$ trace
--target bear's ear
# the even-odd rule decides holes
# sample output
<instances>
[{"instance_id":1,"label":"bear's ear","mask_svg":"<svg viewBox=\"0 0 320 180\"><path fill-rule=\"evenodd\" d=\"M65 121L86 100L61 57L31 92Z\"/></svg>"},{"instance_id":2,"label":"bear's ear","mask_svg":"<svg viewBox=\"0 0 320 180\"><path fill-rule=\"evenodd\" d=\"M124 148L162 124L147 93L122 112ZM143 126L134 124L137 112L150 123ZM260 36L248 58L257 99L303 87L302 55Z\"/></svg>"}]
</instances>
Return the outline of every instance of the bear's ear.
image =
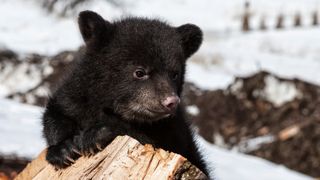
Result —
<instances>
[{"instance_id":1,"label":"bear's ear","mask_svg":"<svg viewBox=\"0 0 320 180\"><path fill-rule=\"evenodd\" d=\"M192 24L187 24L177 27L177 32L180 34L182 46L185 54L186 59L187 58L189 57L198 50L202 42L202 33L201 29L197 26Z\"/></svg>"},{"instance_id":2,"label":"bear's ear","mask_svg":"<svg viewBox=\"0 0 320 180\"><path fill-rule=\"evenodd\" d=\"M99 49L107 39L112 25L108 22L104 20L101 16L94 12L90 11L81 11L79 15L78 22L80 31L85 42L88 48Z\"/></svg>"}]
</instances>

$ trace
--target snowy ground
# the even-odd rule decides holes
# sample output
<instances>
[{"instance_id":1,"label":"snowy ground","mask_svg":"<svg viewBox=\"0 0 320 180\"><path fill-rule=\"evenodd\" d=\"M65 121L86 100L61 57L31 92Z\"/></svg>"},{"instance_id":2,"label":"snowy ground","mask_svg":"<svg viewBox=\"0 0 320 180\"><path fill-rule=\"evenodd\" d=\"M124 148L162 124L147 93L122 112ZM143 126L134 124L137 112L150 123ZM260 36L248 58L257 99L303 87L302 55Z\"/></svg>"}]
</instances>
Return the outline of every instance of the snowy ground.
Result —
<instances>
[{"instance_id":1,"label":"snowy ground","mask_svg":"<svg viewBox=\"0 0 320 180\"><path fill-rule=\"evenodd\" d=\"M243 0L227 1L223 3L216 0L202 0L196 3L190 0L178 0L166 2L170 0L147 2L143 0L139 0L135 3L128 0L121 0L125 5L121 7L115 7L100 0L95 0L78 8L78 11L85 9L91 9L101 13L105 18L114 19L130 14L153 17L159 17L167 20L176 26L189 22L199 25L205 32L204 42L200 50L189 63L188 69L187 80L191 81L203 88L211 89L224 88L230 84L236 75L247 75L262 70L267 70L284 77L296 77L320 85L320 79L313 77L320 76L320 60L320 28L306 28L291 30L244 33L239 32L239 19L243 4ZM76 15L64 18L52 14L48 15L41 7L37 1L8 0L0 0L0 22L5 22L0 24L0 45L19 52L22 54L27 53L54 54L63 50L73 50L79 47L82 43L76 22ZM252 3L252 13L257 15L264 14L271 18L281 10L289 15L296 11L300 11L305 14L312 12L317 6L318 1L314 0L301 1L295 0L289 3L285 0L271 2L258 0ZM189 15L192 9L196 13ZM179 13L175 10L179 6Z\"/></svg>"},{"instance_id":2,"label":"snowy ground","mask_svg":"<svg viewBox=\"0 0 320 180\"><path fill-rule=\"evenodd\" d=\"M198 24L205 31L205 41L199 52L189 61L186 79L205 89L225 88L239 75L248 75L261 70L268 70L282 77L297 78L320 85L320 79L314 77L320 77L320 28L306 28L275 31L243 33L239 32L240 16L243 10L244 0L231 0L227 1L211 0L175 0L151 1L139 0L135 1L121 0L124 6L118 7L105 3L101 0L94 0L89 3L79 7L78 11L85 9L91 9L101 13L106 19L112 19L131 14L153 17L159 17L167 20L174 25L180 25L188 22ZM0 45L18 52L22 55L26 53L38 53L48 55L52 55L63 50L73 50L79 47L82 43L77 27L75 14L64 18L52 14L48 14L40 8L38 1L10 0L0 0ZM7 146L0 146L0 153L24 153L17 155L33 157L45 146L41 137L41 126L39 122L41 109L0 99L0 143ZM222 179L307 179L309 178L290 171L285 168L260 159L219 149L206 143L200 139L203 145L210 155L205 158L214 163L216 177ZM273 27L275 17L280 11L290 17L297 11L301 12L305 18L304 25L309 22L308 15L320 5L317 0L273 0L269 1L255 0L252 5L254 28L257 26L259 18L264 15L267 17L267 24ZM269 92L278 92L276 82L270 81L273 87ZM293 24L287 17L285 24ZM0 90L7 88L0 85ZM294 92L289 84L290 91ZM18 78L16 83L20 83Z\"/></svg>"},{"instance_id":3,"label":"snowy ground","mask_svg":"<svg viewBox=\"0 0 320 180\"><path fill-rule=\"evenodd\" d=\"M42 109L38 107L27 105L21 104L8 100L4 99L0 99L0 145L0 154L15 154L22 157L26 157L30 158L35 157L45 146L43 138L42 140L41 126L40 121Z\"/></svg>"},{"instance_id":4,"label":"snowy ground","mask_svg":"<svg viewBox=\"0 0 320 180\"><path fill-rule=\"evenodd\" d=\"M6 107L4 108L0 108L0 145L0 153L7 154L15 153L19 156L32 158L37 156L45 146L44 140L41 135L41 122L40 118L43 110L41 108L17 103L10 100L0 99L0 107ZM236 179L251 180L259 179L264 180L270 180L268 179L279 180L287 179L294 180L307 180L312 178L290 170L282 166L274 164L260 158L250 156L222 149L208 143L198 136L199 141L199 145L204 149L205 159L212 168L213 172L212 173L217 179L226 180L232 180Z\"/></svg>"},{"instance_id":5,"label":"snowy ground","mask_svg":"<svg viewBox=\"0 0 320 180\"><path fill-rule=\"evenodd\" d=\"M289 170L285 167L280 165L277 165L266 160L260 158L226 150L211 144L207 142L203 139L199 137L199 144L203 149L206 155L205 157L208 164L211 165L213 171L211 175L219 180L233 180L237 179L246 180L294 180L311 179L311 178L296 172Z\"/></svg>"},{"instance_id":6,"label":"snowy ground","mask_svg":"<svg viewBox=\"0 0 320 180\"><path fill-rule=\"evenodd\" d=\"M320 84L320 79L315 77L320 77L320 69L320 28L310 28L308 29L303 29L276 31L260 32L254 32L245 34L241 33L235 33L224 36L218 36L211 40L212 36L207 38L200 50L191 61L188 71L187 80L194 82L200 87L208 89L224 88L232 82L235 76L242 76L251 74L261 70L265 70L286 78L298 78L314 84ZM212 78L199 78L198 74L202 77L214 77Z\"/></svg>"}]
</instances>

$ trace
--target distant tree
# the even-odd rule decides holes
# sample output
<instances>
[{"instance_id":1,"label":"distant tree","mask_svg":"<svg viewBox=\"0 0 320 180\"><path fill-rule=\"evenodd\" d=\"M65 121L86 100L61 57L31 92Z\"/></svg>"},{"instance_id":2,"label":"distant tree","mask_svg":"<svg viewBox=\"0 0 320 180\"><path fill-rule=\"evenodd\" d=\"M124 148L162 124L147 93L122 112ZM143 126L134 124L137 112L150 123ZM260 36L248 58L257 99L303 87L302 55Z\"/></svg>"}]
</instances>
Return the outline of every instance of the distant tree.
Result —
<instances>
[{"instance_id":1,"label":"distant tree","mask_svg":"<svg viewBox=\"0 0 320 180\"><path fill-rule=\"evenodd\" d=\"M244 15L243 13L242 24L242 30L245 31L249 31L251 29L250 26L250 15L251 15L249 11L250 5L249 1L248 3L247 1L245 4Z\"/></svg>"},{"instance_id":2,"label":"distant tree","mask_svg":"<svg viewBox=\"0 0 320 180\"><path fill-rule=\"evenodd\" d=\"M298 12L297 12L294 17L294 27L300 27L302 25L301 14Z\"/></svg>"},{"instance_id":3,"label":"distant tree","mask_svg":"<svg viewBox=\"0 0 320 180\"><path fill-rule=\"evenodd\" d=\"M317 26L319 23L318 16L318 12L316 9L312 14L312 24L313 26Z\"/></svg>"},{"instance_id":4,"label":"distant tree","mask_svg":"<svg viewBox=\"0 0 320 180\"><path fill-rule=\"evenodd\" d=\"M260 22L259 29L262 30L266 30L267 28L265 18L266 20L265 16L262 16L260 20Z\"/></svg>"},{"instance_id":5,"label":"distant tree","mask_svg":"<svg viewBox=\"0 0 320 180\"><path fill-rule=\"evenodd\" d=\"M279 14L277 18L276 29L282 29L284 26L284 16L281 12L281 14Z\"/></svg>"}]
</instances>

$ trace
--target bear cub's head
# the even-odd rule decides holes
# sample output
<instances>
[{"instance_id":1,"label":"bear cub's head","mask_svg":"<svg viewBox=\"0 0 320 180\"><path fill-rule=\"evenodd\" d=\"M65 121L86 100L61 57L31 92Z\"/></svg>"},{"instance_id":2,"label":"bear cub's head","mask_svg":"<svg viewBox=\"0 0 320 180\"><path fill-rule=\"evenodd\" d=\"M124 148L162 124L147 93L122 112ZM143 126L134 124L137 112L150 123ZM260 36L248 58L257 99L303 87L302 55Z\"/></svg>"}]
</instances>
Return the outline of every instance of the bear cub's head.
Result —
<instances>
[{"instance_id":1,"label":"bear cub's head","mask_svg":"<svg viewBox=\"0 0 320 180\"><path fill-rule=\"evenodd\" d=\"M89 97L93 99L100 106L119 115L126 120L145 121L152 122L169 116L174 114L180 101L180 97L184 79L186 61L191 55L197 51L202 41L202 33L199 27L191 24L187 24L177 27L173 27L164 22L152 19L131 17L112 22L107 21L95 12L89 11L84 11L80 13L78 20L81 33L86 45L83 59L81 63L82 81L88 84L86 91Z\"/></svg>"}]
</instances>

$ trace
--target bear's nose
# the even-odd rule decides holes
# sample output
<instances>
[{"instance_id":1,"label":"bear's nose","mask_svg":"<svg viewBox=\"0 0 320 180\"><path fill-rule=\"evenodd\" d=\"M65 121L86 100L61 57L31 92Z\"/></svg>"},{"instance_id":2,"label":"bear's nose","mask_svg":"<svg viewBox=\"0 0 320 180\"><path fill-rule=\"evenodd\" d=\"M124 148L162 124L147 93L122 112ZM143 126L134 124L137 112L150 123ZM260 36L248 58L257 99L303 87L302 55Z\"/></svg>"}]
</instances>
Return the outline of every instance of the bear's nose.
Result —
<instances>
[{"instance_id":1,"label":"bear's nose","mask_svg":"<svg viewBox=\"0 0 320 180\"><path fill-rule=\"evenodd\" d=\"M178 96L174 95L175 96L170 96L166 98L166 99L162 101L162 105L164 106L166 110L171 112L175 110L180 101L180 98Z\"/></svg>"}]
</instances>

